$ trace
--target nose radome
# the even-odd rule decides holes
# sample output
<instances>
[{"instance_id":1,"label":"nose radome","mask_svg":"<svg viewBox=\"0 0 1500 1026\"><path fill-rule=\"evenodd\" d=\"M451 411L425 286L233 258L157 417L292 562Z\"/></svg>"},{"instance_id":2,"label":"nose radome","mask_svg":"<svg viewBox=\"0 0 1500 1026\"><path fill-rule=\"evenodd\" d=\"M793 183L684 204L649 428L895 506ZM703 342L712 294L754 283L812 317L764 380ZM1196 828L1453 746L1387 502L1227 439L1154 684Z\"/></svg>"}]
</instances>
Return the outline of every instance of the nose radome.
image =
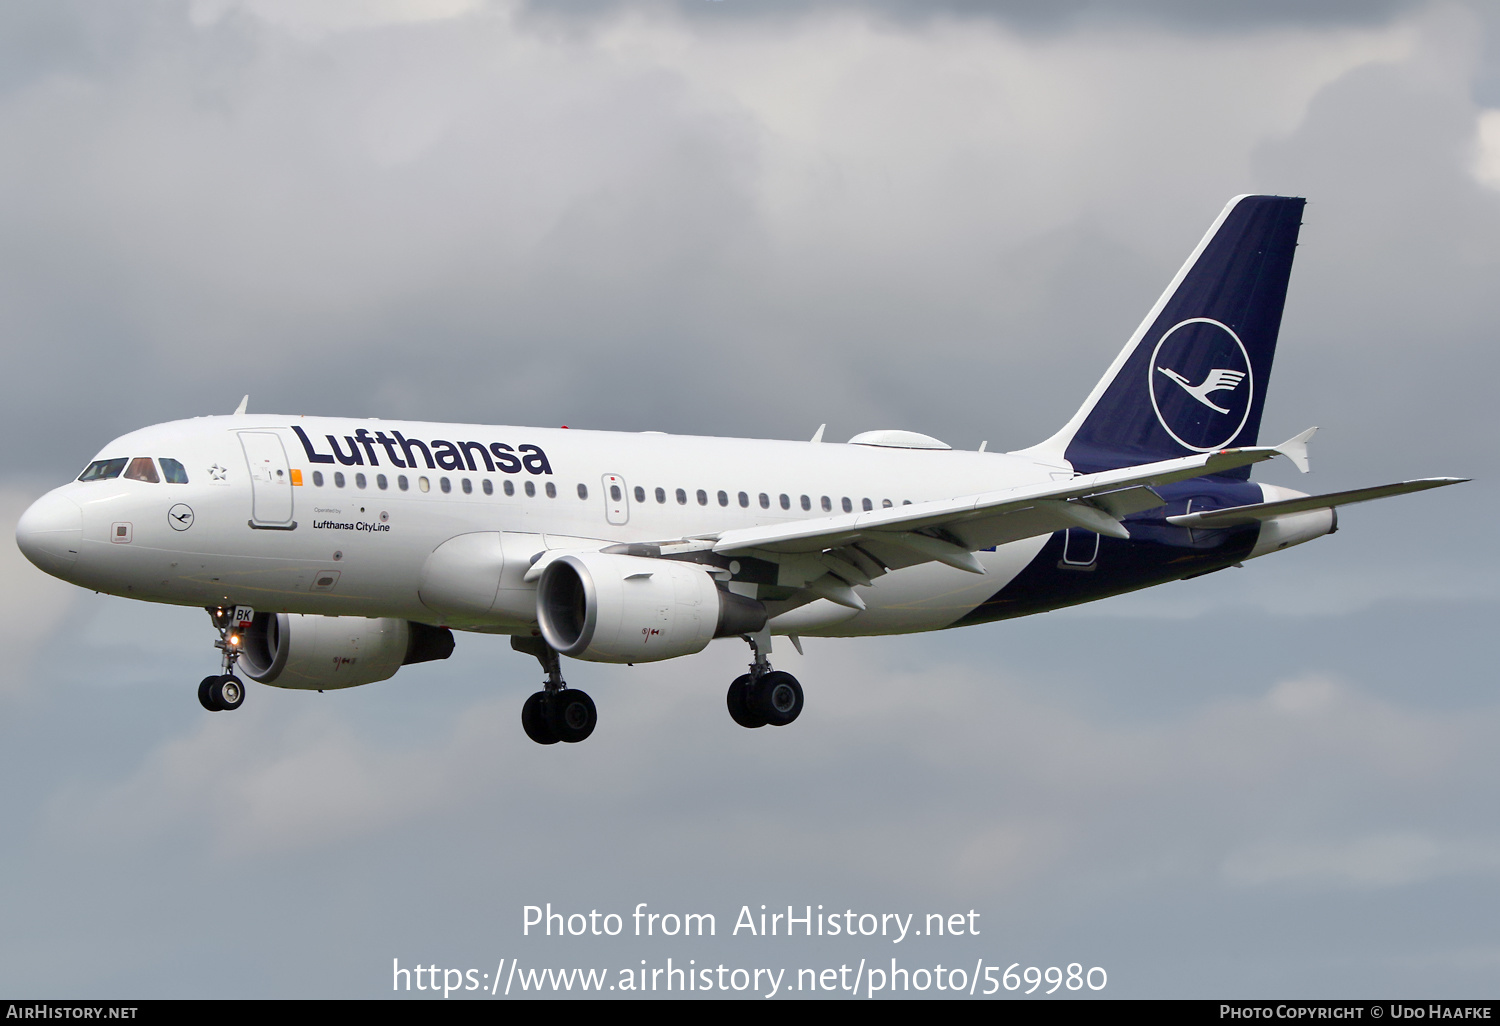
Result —
<instances>
[{"instance_id":1,"label":"nose radome","mask_svg":"<svg viewBox=\"0 0 1500 1026\"><path fill-rule=\"evenodd\" d=\"M16 526L16 542L22 553L36 566L54 576L65 577L76 561L81 543L82 512L80 506L69 497L54 491L41 497L22 514Z\"/></svg>"}]
</instances>

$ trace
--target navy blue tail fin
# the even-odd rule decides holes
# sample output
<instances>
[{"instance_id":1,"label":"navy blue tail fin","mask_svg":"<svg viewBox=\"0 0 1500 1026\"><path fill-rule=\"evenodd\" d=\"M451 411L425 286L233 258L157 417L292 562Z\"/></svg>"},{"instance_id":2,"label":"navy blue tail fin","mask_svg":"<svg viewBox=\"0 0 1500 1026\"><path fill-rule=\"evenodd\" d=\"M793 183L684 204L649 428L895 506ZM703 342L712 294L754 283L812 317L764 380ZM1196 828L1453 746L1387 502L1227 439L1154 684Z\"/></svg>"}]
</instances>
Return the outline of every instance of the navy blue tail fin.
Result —
<instances>
[{"instance_id":1,"label":"navy blue tail fin","mask_svg":"<svg viewBox=\"0 0 1500 1026\"><path fill-rule=\"evenodd\" d=\"M1067 459L1077 472L1087 473L1256 443L1304 204L1301 198L1247 195L1230 202L1072 420L1056 435L1030 452ZM1249 467L1232 475L1248 477Z\"/></svg>"}]
</instances>

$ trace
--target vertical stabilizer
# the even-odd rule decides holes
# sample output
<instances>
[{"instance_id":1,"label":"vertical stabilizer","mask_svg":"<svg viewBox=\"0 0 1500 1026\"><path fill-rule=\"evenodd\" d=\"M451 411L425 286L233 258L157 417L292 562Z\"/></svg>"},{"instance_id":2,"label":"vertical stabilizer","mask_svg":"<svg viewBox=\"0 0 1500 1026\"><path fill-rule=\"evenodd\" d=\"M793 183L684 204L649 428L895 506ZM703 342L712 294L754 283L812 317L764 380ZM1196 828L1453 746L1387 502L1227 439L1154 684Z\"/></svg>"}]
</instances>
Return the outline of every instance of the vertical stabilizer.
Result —
<instances>
[{"instance_id":1,"label":"vertical stabilizer","mask_svg":"<svg viewBox=\"0 0 1500 1026\"><path fill-rule=\"evenodd\" d=\"M1078 473L1087 473L1256 443L1304 202L1301 198L1248 195L1231 200L1077 413L1059 433L1025 453L1048 462L1068 461ZM1247 477L1249 467L1230 476Z\"/></svg>"}]
</instances>

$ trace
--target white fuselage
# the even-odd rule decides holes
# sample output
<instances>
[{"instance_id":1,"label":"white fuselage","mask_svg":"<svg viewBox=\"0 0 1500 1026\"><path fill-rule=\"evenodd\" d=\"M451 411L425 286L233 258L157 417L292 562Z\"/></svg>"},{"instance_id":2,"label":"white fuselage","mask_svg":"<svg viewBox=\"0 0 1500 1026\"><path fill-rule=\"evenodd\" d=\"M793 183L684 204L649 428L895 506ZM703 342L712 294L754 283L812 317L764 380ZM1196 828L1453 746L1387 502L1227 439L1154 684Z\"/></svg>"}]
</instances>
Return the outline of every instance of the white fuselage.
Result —
<instances>
[{"instance_id":1,"label":"white fuselage","mask_svg":"<svg viewBox=\"0 0 1500 1026\"><path fill-rule=\"evenodd\" d=\"M860 510L1067 479L1071 471L1009 454L657 434L252 415L201 418L153 426L119 437L101 450L98 459L147 457L175 459L187 469L187 484L113 479L73 482L50 493L48 509L79 508L76 555L69 561L65 539L50 571L86 588L144 600L198 606L245 604L266 611L400 618L473 630L518 633L531 629L534 584L520 580L532 555L550 548L675 539ZM1044 535L976 554L988 572L981 576L933 562L895 571L858 590L868 607L859 612L821 600L779 627L786 633L854 635L925 631L950 626L1013 578L1048 541ZM523 538L508 549L502 588L513 593L501 610L485 615L444 613L423 601L420 584L429 556L447 540L478 531ZM286 465L263 467L264 480L252 480L252 467L269 434L279 440ZM423 442L423 447L375 442L377 436ZM181 505L192 511L186 527L170 513Z\"/></svg>"}]
</instances>

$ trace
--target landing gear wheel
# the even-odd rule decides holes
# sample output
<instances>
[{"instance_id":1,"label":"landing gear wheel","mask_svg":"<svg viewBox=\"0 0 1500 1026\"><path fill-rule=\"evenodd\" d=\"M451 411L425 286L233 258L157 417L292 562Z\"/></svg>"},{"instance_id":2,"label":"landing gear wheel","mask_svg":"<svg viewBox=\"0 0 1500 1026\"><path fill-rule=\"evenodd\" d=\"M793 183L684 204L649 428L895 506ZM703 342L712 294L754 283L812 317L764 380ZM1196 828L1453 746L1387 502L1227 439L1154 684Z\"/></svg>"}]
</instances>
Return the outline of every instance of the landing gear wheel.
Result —
<instances>
[{"instance_id":1,"label":"landing gear wheel","mask_svg":"<svg viewBox=\"0 0 1500 1026\"><path fill-rule=\"evenodd\" d=\"M226 675L213 678L207 689L207 696L216 710L231 711L240 707L244 698L244 685L236 676Z\"/></svg>"},{"instance_id":2,"label":"landing gear wheel","mask_svg":"<svg viewBox=\"0 0 1500 1026\"><path fill-rule=\"evenodd\" d=\"M547 695L545 691L539 691L530 695L523 705L521 717L523 728L530 739L539 744L548 745L557 743L560 739L553 732L547 721L545 706Z\"/></svg>"},{"instance_id":3,"label":"landing gear wheel","mask_svg":"<svg viewBox=\"0 0 1500 1026\"><path fill-rule=\"evenodd\" d=\"M221 711L222 707L216 703L211 696L211 688L220 680L218 676L204 677L198 688L198 698L202 707L211 712Z\"/></svg>"},{"instance_id":4,"label":"landing gear wheel","mask_svg":"<svg viewBox=\"0 0 1500 1026\"><path fill-rule=\"evenodd\" d=\"M554 692L548 699L544 707L548 725L557 739L567 743L578 743L590 736L597 723L597 712L591 698L584 692L570 688Z\"/></svg>"},{"instance_id":5,"label":"landing gear wheel","mask_svg":"<svg viewBox=\"0 0 1500 1026\"><path fill-rule=\"evenodd\" d=\"M749 702L750 708L770 725L779 726L789 724L797 718L803 708L804 698L800 683L790 674L783 671L772 671L761 676L752 687Z\"/></svg>"},{"instance_id":6,"label":"landing gear wheel","mask_svg":"<svg viewBox=\"0 0 1500 1026\"><path fill-rule=\"evenodd\" d=\"M752 692L752 678L750 674L744 674L734 680L729 687L726 698L729 713L734 722L745 728L756 728L766 725L767 720L751 709L749 700Z\"/></svg>"}]
</instances>

